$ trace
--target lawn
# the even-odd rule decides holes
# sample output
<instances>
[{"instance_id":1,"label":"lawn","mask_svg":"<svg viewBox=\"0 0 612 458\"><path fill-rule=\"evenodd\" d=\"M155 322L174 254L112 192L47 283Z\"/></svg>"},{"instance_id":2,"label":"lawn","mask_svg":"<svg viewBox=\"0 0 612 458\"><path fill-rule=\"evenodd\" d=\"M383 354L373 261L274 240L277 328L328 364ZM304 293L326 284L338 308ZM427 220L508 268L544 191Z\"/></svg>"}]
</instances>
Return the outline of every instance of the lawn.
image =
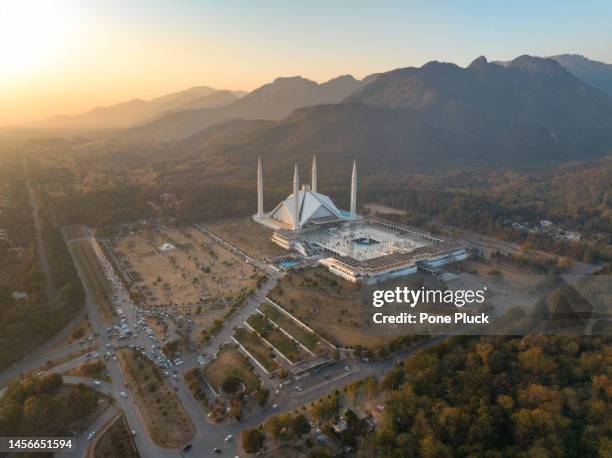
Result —
<instances>
[{"instance_id":1,"label":"lawn","mask_svg":"<svg viewBox=\"0 0 612 458\"><path fill-rule=\"evenodd\" d=\"M269 371L277 370L278 366L274 358L273 350L266 345L256 334L245 328L240 328L235 332L234 336L238 342L245 347L248 352L257 359L259 363Z\"/></svg>"},{"instance_id":2,"label":"lawn","mask_svg":"<svg viewBox=\"0 0 612 458\"><path fill-rule=\"evenodd\" d=\"M271 320L292 336L307 348L315 353L323 349L322 347L318 345L319 339L312 333L269 303L262 303L258 309L267 316Z\"/></svg>"},{"instance_id":3,"label":"lawn","mask_svg":"<svg viewBox=\"0 0 612 458\"><path fill-rule=\"evenodd\" d=\"M247 319L247 323L253 327L260 335L266 339L280 352L293 363L300 361L306 357L305 351L295 342L288 337L281 331L276 328L266 317L256 312Z\"/></svg>"}]
</instances>

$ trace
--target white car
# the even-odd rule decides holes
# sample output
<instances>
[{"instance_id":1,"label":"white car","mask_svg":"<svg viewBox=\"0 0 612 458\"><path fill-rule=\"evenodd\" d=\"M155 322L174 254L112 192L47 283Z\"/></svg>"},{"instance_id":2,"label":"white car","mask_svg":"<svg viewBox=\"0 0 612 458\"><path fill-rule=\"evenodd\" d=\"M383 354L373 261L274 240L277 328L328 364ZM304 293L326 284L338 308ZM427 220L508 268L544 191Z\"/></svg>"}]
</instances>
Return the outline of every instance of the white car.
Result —
<instances>
[{"instance_id":1,"label":"white car","mask_svg":"<svg viewBox=\"0 0 612 458\"><path fill-rule=\"evenodd\" d=\"M118 394L123 398L127 398L127 396L128 396L126 392L122 391Z\"/></svg>"},{"instance_id":2,"label":"white car","mask_svg":"<svg viewBox=\"0 0 612 458\"><path fill-rule=\"evenodd\" d=\"M95 435L96 433L95 429L94 431L89 432L86 437L86 438L88 441L92 439Z\"/></svg>"},{"instance_id":3,"label":"white car","mask_svg":"<svg viewBox=\"0 0 612 458\"><path fill-rule=\"evenodd\" d=\"M273 404L272 406L272 410L277 410L278 408L278 404Z\"/></svg>"},{"instance_id":4,"label":"white car","mask_svg":"<svg viewBox=\"0 0 612 458\"><path fill-rule=\"evenodd\" d=\"M233 435L232 434L228 434L225 438L225 442L229 442L233 439Z\"/></svg>"},{"instance_id":5,"label":"white car","mask_svg":"<svg viewBox=\"0 0 612 458\"><path fill-rule=\"evenodd\" d=\"M101 382L96 380L92 382L94 383L93 384L96 386L101 386Z\"/></svg>"}]
</instances>

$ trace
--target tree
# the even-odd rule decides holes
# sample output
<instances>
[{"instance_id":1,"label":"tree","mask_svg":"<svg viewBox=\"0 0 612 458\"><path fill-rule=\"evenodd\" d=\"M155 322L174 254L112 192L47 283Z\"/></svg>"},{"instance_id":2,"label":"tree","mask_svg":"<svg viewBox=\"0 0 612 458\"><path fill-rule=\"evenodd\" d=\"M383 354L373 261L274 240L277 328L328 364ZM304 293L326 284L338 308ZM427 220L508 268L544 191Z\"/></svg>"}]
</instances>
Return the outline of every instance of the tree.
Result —
<instances>
[{"instance_id":1,"label":"tree","mask_svg":"<svg viewBox=\"0 0 612 458\"><path fill-rule=\"evenodd\" d=\"M258 387L255 395L257 404L261 407L263 407L266 403L268 399L269 395L269 390L266 388L259 386L261 387Z\"/></svg>"},{"instance_id":2,"label":"tree","mask_svg":"<svg viewBox=\"0 0 612 458\"><path fill-rule=\"evenodd\" d=\"M261 430L254 428L245 430L242 434L242 445L244 449L247 453L257 453L263 446L265 439L265 435Z\"/></svg>"},{"instance_id":3,"label":"tree","mask_svg":"<svg viewBox=\"0 0 612 458\"><path fill-rule=\"evenodd\" d=\"M242 384L241 380L237 377L232 375L229 375L222 383L222 387L221 385L222 390L226 392L226 393L233 394L237 392L240 388Z\"/></svg>"},{"instance_id":4,"label":"tree","mask_svg":"<svg viewBox=\"0 0 612 458\"><path fill-rule=\"evenodd\" d=\"M283 427L283 423L281 415L276 415L269 418L265 421L263 426L265 431L275 440L277 440Z\"/></svg>"},{"instance_id":5,"label":"tree","mask_svg":"<svg viewBox=\"0 0 612 458\"><path fill-rule=\"evenodd\" d=\"M299 414L292 418L291 427L295 436L300 437L306 434L310 431L310 426L308 420L305 415Z\"/></svg>"}]
</instances>

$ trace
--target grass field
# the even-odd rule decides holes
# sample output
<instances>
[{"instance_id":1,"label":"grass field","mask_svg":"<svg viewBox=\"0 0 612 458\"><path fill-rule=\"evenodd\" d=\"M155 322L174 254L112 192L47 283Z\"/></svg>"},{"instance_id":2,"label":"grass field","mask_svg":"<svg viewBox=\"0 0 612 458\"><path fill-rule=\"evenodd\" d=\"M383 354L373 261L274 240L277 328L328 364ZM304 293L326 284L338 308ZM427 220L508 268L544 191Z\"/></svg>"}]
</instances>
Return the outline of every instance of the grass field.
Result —
<instances>
[{"instance_id":1,"label":"grass field","mask_svg":"<svg viewBox=\"0 0 612 458\"><path fill-rule=\"evenodd\" d=\"M272 231L259 224L254 222L251 218L242 218L225 220L203 224L206 228L229 243L237 247L255 259L262 259L268 256L274 256L286 253L285 251L271 241Z\"/></svg>"},{"instance_id":2,"label":"grass field","mask_svg":"<svg viewBox=\"0 0 612 458\"><path fill-rule=\"evenodd\" d=\"M260 335L266 339L280 352L293 363L297 362L304 359L307 356L305 351L296 343L279 330L264 316L258 313L255 313L246 320L248 324L252 326Z\"/></svg>"},{"instance_id":3,"label":"grass field","mask_svg":"<svg viewBox=\"0 0 612 458\"><path fill-rule=\"evenodd\" d=\"M125 417L121 414L104 433L99 439L96 444L93 453L93 458L139 458L140 456L133 441L132 435Z\"/></svg>"},{"instance_id":4,"label":"grass field","mask_svg":"<svg viewBox=\"0 0 612 458\"><path fill-rule=\"evenodd\" d=\"M106 277L104 271L97 255L90 241L82 240L78 240L71 243L76 262L85 276L85 280L93 296L94 301L99 308L103 319L108 325L112 324L114 311L111 302L114 292L110 283Z\"/></svg>"},{"instance_id":5,"label":"grass field","mask_svg":"<svg viewBox=\"0 0 612 458\"><path fill-rule=\"evenodd\" d=\"M245 356L238 350L236 346L231 346L227 345L219 353L216 359L212 361L204 368L203 373L206 378L212 387L218 392L224 380L231 376L235 376L245 384L247 394L255 391L260 383L259 379L255 373L250 369L251 364Z\"/></svg>"},{"instance_id":6,"label":"grass field","mask_svg":"<svg viewBox=\"0 0 612 458\"><path fill-rule=\"evenodd\" d=\"M310 350L316 353L324 349L318 344L318 337L280 311L275 307L268 303L262 303L258 309L284 330L291 335L303 345Z\"/></svg>"},{"instance_id":7,"label":"grass field","mask_svg":"<svg viewBox=\"0 0 612 458\"><path fill-rule=\"evenodd\" d=\"M238 342L245 347L250 354L257 359L260 364L265 367L269 371L274 371L279 367L274 359L273 350L266 345L256 334L245 328L240 328L235 332L234 336Z\"/></svg>"},{"instance_id":8,"label":"grass field","mask_svg":"<svg viewBox=\"0 0 612 458\"><path fill-rule=\"evenodd\" d=\"M182 405L173 390L165 381L159 369L153 365L150 361L139 353L129 349L119 349L117 354L120 365L127 378L130 391L134 398L153 441L156 445L166 448L176 448L185 445L195 435L195 428L191 420L187 415Z\"/></svg>"}]
</instances>

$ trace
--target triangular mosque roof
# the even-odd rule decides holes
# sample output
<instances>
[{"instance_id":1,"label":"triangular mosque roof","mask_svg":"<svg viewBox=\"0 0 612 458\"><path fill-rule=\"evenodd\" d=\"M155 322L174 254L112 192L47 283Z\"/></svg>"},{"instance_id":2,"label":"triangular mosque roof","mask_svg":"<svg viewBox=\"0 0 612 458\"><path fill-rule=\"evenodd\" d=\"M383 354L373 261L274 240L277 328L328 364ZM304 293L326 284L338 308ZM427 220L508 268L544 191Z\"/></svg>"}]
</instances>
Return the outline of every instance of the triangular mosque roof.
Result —
<instances>
[{"instance_id":1,"label":"triangular mosque roof","mask_svg":"<svg viewBox=\"0 0 612 458\"><path fill-rule=\"evenodd\" d=\"M308 186L304 186L298 193L299 204L299 223L300 227L304 225L312 219L331 217L335 217L344 219L345 215L339 210L328 196L311 191ZM290 226L293 226L294 205L295 201L293 193L276 206L269 215L272 218L280 221Z\"/></svg>"}]
</instances>

